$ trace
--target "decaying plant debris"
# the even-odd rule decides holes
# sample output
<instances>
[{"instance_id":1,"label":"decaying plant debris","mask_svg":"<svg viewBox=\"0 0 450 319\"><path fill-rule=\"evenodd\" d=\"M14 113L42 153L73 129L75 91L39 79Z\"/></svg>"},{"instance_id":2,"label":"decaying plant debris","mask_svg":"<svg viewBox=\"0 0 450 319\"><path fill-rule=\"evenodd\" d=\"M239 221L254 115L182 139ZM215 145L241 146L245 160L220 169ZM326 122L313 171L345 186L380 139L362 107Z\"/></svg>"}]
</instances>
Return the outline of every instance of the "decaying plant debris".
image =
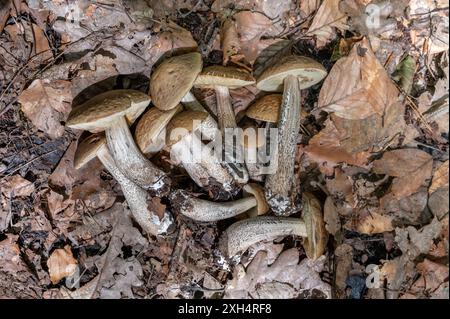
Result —
<instances>
[{"instance_id":1,"label":"decaying plant debris","mask_svg":"<svg viewBox=\"0 0 450 319\"><path fill-rule=\"evenodd\" d=\"M9 0L0 3L0 298L356 298L383 299L448 298L448 192L448 91L449 69L448 42L448 0L410 0L392 1L370 0L261 0L75 1ZM204 68L221 65L251 73L251 80L241 88L190 84L181 100L191 112L209 112L208 119L225 127L271 127L270 119L247 109L264 96L274 94L257 88L258 78L270 67L290 54L313 59L326 70L326 78L297 94L299 121L292 121L292 167L288 191L297 197L313 196L315 205L295 207L294 216L304 228L305 209L315 209L328 236L316 238L301 228L297 237L286 231L258 242L231 259L220 247L229 225L259 218L269 210L256 195L240 191L244 183L227 170L218 172L230 180L228 193L217 179L203 180L211 163L190 167L169 157L168 149L156 148L144 152L149 160L139 159L143 166L159 169L172 184L155 196L141 195L140 200L155 217L174 216L163 237L146 229L145 222L136 219L135 207L126 205L131 195L115 179L95 156L81 167L74 163L78 144L89 135L65 126L73 108L104 92L123 89L148 93L152 74L168 58L199 51ZM166 118L156 112L147 118L161 118L161 127L152 127L152 143L157 143L161 129L173 118L196 115L184 113L176 100ZM269 107L274 114L289 114L279 95ZM316 255L308 250L322 238L326 244ZM262 177L249 169L250 177L263 188ZM148 126L143 122L129 128L137 140L136 128ZM217 211L215 216L205 214L204 207ZM142 187L130 174L133 187ZM221 209L233 218L223 219ZM276 208L267 213L275 216ZM191 94L201 103L193 102Z\"/></svg>"}]
</instances>

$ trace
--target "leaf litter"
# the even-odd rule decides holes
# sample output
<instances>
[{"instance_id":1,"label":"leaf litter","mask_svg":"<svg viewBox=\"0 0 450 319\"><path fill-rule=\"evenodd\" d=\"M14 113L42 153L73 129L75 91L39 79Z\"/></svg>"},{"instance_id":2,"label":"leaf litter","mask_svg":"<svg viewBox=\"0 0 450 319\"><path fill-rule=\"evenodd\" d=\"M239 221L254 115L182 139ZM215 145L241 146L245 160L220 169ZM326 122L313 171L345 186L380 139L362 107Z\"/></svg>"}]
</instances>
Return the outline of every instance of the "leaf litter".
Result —
<instances>
[{"instance_id":1,"label":"leaf litter","mask_svg":"<svg viewBox=\"0 0 450 319\"><path fill-rule=\"evenodd\" d=\"M389 298L448 298L448 11L445 1L418 0L391 2L373 0L275 1L172 1L156 6L154 1L105 1L101 3L29 0L12 2L0 8L0 96L0 297L12 298ZM148 78L153 68L168 56L200 49L206 65L216 64L233 65L252 70L256 77L267 67L291 52L312 57L326 66L329 72L324 82L305 93L302 100L304 107L296 167L303 191L312 191L320 198L327 229L331 236L326 254L314 262L306 258L298 239L291 236L257 244L235 262L228 261L217 251L217 239L229 223L199 224L176 215L177 230L165 238L145 237L131 218L120 188L96 159L79 172L73 168L73 157L80 135L64 127L73 104L79 104L99 92L120 88L148 90ZM235 113L240 121L248 106L263 94L254 86L230 91ZM213 115L218 107L212 90L195 89L195 94ZM166 199L154 199L148 203L157 210L172 209ZM371 268L379 272L380 279L375 286L365 286L366 280L371 278ZM183 176L180 181L184 188L207 196ZM379 9L378 24L370 24L374 8ZM167 165L164 153L153 158L159 165Z\"/></svg>"}]
</instances>

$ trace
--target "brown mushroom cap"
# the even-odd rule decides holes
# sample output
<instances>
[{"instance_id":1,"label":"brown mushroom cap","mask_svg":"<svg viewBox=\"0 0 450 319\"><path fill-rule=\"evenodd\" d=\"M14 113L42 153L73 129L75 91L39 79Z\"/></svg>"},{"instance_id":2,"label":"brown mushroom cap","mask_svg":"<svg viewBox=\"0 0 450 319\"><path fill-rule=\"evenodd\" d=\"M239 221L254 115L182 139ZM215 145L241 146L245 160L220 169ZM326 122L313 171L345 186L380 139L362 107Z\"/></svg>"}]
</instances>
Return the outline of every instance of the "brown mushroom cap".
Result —
<instances>
[{"instance_id":1,"label":"brown mushroom cap","mask_svg":"<svg viewBox=\"0 0 450 319\"><path fill-rule=\"evenodd\" d=\"M272 123L278 123L279 114L282 100L282 94L271 94L262 97L255 102L247 109L246 114L247 117L260 121ZM303 108L301 110L301 118L305 118L308 116L308 112Z\"/></svg>"},{"instance_id":2,"label":"brown mushroom cap","mask_svg":"<svg viewBox=\"0 0 450 319\"><path fill-rule=\"evenodd\" d=\"M148 153L151 147L156 141L159 135L167 125L174 116L176 114L182 111L183 107L179 104L175 108L167 111L162 111L155 107L148 110L139 121L136 127L135 136L135 141L137 145L143 153Z\"/></svg>"},{"instance_id":3,"label":"brown mushroom cap","mask_svg":"<svg viewBox=\"0 0 450 319\"><path fill-rule=\"evenodd\" d=\"M97 157L97 152L106 142L106 138L104 134L92 134L80 142L79 143L76 151L74 157L74 168L79 169L85 165L90 161L96 157Z\"/></svg>"},{"instance_id":4,"label":"brown mushroom cap","mask_svg":"<svg viewBox=\"0 0 450 319\"><path fill-rule=\"evenodd\" d=\"M328 234L326 230L322 211L320 203L312 194L308 193L304 193L303 196L303 218L306 228L307 234L307 238L304 238L303 244L307 257L314 260L318 258L323 255L325 251L328 238Z\"/></svg>"},{"instance_id":5,"label":"brown mushroom cap","mask_svg":"<svg viewBox=\"0 0 450 319\"><path fill-rule=\"evenodd\" d=\"M247 72L241 69L235 67L215 66L211 66L206 68L200 73L195 82L194 85L198 87L209 88L217 86L222 86L230 88L237 88L253 84L255 83L255 79Z\"/></svg>"},{"instance_id":6,"label":"brown mushroom cap","mask_svg":"<svg viewBox=\"0 0 450 319\"><path fill-rule=\"evenodd\" d=\"M202 59L200 53L195 52L169 58L160 64L152 74L150 84L150 92L154 105L161 110L169 110L175 108L192 87L196 78L203 68Z\"/></svg>"},{"instance_id":7,"label":"brown mushroom cap","mask_svg":"<svg viewBox=\"0 0 450 319\"><path fill-rule=\"evenodd\" d=\"M257 202L257 215L262 215L266 214L269 210L269 207L266 201L263 186L262 188L259 184L253 183L247 183L243 188L244 193L250 194L254 196Z\"/></svg>"},{"instance_id":8,"label":"brown mushroom cap","mask_svg":"<svg viewBox=\"0 0 450 319\"><path fill-rule=\"evenodd\" d=\"M280 107L282 100L282 94L271 94L262 97L255 102L247 109L246 113L247 117L257 120L261 121L274 123L278 122Z\"/></svg>"},{"instance_id":9,"label":"brown mushroom cap","mask_svg":"<svg viewBox=\"0 0 450 319\"><path fill-rule=\"evenodd\" d=\"M297 76L299 78L300 88L303 89L307 88L321 81L325 77L327 73L325 69L321 64L310 58L292 55L283 58L277 63L264 70L257 80L257 88L263 91L270 91L279 92L283 91L284 79L289 75Z\"/></svg>"},{"instance_id":10,"label":"brown mushroom cap","mask_svg":"<svg viewBox=\"0 0 450 319\"><path fill-rule=\"evenodd\" d=\"M74 108L69 115L66 125L74 129L87 130L93 132L99 132L107 129L120 117L125 116L130 124L134 122L142 113L151 101L150 97L144 93L136 90L112 90L98 95L84 103Z\"/></svg>"},{"instance_id":11,"label":"brown mushroom cap","mask_svg":"<svg viewBox=\"0 0 450 319\"><path fill-rule=\"evenodd\" d=\"M170 147L180 141L185 135L181 135L171 136L173 131L177 129L181 129L179 133L183 133L188 134L194 131L205 119L209 117L208 113L200 111L187 110L180 113L174 116L167 126L166 143L167 146Z\"/></svg>"}]
</instances>

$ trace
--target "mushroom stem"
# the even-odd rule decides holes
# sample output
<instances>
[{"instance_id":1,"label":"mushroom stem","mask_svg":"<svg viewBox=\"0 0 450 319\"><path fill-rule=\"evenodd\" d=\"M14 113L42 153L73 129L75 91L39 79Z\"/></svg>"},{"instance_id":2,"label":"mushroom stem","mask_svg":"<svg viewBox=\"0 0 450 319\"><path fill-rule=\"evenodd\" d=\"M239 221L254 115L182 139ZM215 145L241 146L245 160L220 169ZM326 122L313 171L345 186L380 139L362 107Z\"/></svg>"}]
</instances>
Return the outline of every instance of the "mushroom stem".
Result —
<instances>
[{"instance_id":1,"label":"mushroom stem","mask_svg":"<svg viewBox=\"0 0 450 319\"><path fill-rule=\"evenodd\" d=\"M232 257L246 250L252 245L264 240L269 240L281 236L294 235L302 237L307 237L307 231L304 221L298 218L266 216L256 217L247 219L237 222L232 225L225 231L220 239L219 246L223 254L229 257Z\"/></svg>"},{"instance_id":2,"label":"mushroom stem","mask_svg":"<svg viewBox=\"0 0 450 319\"><path fill-rule=\"evenodd\" d=\"M297 194L294 176L295 159L297 140L300 127L301 93L298 78L289 74L284 81L284 89L283 96L278 123L278 151L274 153L275 157L273 159L277 164L276 172L274 174L267 176L265 185L266 191L266 197L269 205L276 215L288 216L300 210L300 206L297 202Z\"/></svg>"},{"instance_id":3,"label":"mushroom stem","mask_svg":"<svg viewBox=\"0 0 450 319\"><path fill-rule=\"evenodd\" d=\"M244 151L238 140L234 143L234 134L233 130L238 127L236 122L236 118L232 106L230 99L229 91L228 87L222 86L214 86L217 100L217 114L219 127L222 133L224 151L223 152L227 166L230 172L238 183L244 184L248 182L249 176L248 172L243 161Z\"/></svg>"},{"instance_id":4,"label":"mushroom stem","mask_svg":"<svg viewBox=\"0 0 450 319\"><path fill-rule=\"evenodd\" d=\"M168 233L170 227L173 223L173 218L167 211L162 219L162 220L153 212L149 210L147 202L148 198L148 193L125 176L117 166L105 143L97 152L97 156L101 162L115 179L121 187L125 198L130 208L132 214L137 223L141 226L143 230L152 235L160 235Z\"/></svg>"},{"instance_id":5,"label":"mushroom stem","mask_svg":"<svg viewBox=\"0 0 450 319\"><path fill-rule=\"evenodd\" d=\"M184 105L187 110L197 111L206 112L205 108L203 107L197 99L191 92L192 91L188 91L185 96L181 99L181 103Z\"/></svg>"},{"instance_id":6,"label":"mushroom stem","mask_svg":"<svg viewBox=\"0 0 450 319\"><path fill-rule=\"evenodd\" d=\"M177 143L172 146L171 154L171 158L177 162L177 163L181 163L184 168L188 174L194 181L197 185L201 187L205 187L208 183L209 179L209 175L207 170L199 163L194 162L189 159L193 159L193 155L190 149L189 144L187 140L188 135L181 140Z\"/></svg>"},{"instance_id":7,"label":"mushroom stem","mask_svg":"<svg viewBox=\"0 0 450 319\"><path fill-rule=\"evenodd\" d=\"M174 208L180 213L196 221L203 222L213 222L234 217L249 210L257 205L257 200L252 196L233 201L225 202L213 202L196 198L190 195L185 190L176 190L171 196Z\"/></svg>"},{"instance_id":8,"label":"mushroom stem","mask_svg":"<svg viewBox=\"0 0 450 319\"><path fill-rule=\"evenodd\" d=\"M127 121L124 117L120 117L116 122L116 123L106 130L107 144L117 165L123 174L144 189L154 191L156 196L160 196L167 192L170 181L166 174L150 162L138 149L130 132Z\"/></svg>"}]
</instances>

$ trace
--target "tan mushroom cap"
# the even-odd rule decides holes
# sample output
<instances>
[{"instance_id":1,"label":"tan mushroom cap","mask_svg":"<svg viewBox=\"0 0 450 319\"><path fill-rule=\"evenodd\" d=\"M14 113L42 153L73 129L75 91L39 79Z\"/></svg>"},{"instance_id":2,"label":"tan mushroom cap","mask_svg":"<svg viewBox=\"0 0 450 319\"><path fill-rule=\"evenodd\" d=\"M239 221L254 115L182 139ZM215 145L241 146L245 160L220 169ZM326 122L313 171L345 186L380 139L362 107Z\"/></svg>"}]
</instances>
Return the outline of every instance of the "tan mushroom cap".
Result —
<instances>
[{"instance_id":1,"label":"tan mushroom cap","mask_svg":"<svg viewBox=\"0 0 450 319\"><path fill-rule=\"evenodd\" d=\"M282 100L282 94L271 94L262 97L255 102L247 109L246 113L247 117L257 120L266 122L275 123L278 121L279 113Z\"/></svg>"},{"instance_id":2,"label":"tan mushroom cap","mask_svg":"<svg viewBox=\"0 0 450 319\"><path fill-rule=\"evenodd\" d=\"M135 90L112 90L98 95L84 103L74 108L69 115L66 125L74 129L87 130L93 132L99 132L107 129L120 117L125 116L130 124L134 122L142 113L151 101L150 97L145 93Z\"/></svg>"},{"instance_id":3,"label":"tan mushroom cap","mask_svg":"<svg viewBox=\"0 0 450 319\"><path fill-rule=\"evenodd\" d=\"M206 119L210 116L207 112L188 110L180 113L174 116L167 126L166 144L169 148L178 142L186 135L196 130L199 125Z\"/></svg>"},{"instance_id":4,"label":"tan mushroom cap","mask_svg":"<svg viewBox=\"0 0 450 319\"><path fill-rule=\"evenodd\" d=\"M256 210L257 214L255 215L262 215L266 214L269 210L269 207L266 200L264 190L259 184L253 183L247 183L243 188L244 193L246 193L250 194L254 196L257 202L257 205Z\"/></svg>"},{"instance_id":5,"label":"tan mushroom cap","mask_svg":"<svg viewBox=\"0 0 450 319\"><path fill-rule=\"evenodd\" d=\"M93 134L79 142L77 149L74 156L74 168L79 169L85 165L90 161L97 157L97 152L106 142L106 138L104 134Z\"/></svg>"},{"instance_id":6,"label":"tan mushroom cap","mask_svg":"<svg viewBox=\"0 0 450 319\"><path fill-rule=\"evenodd\" d=\"M264 70L257 80L257 88L262 91L279 92L283 92L284 80L288 75L296 76L299 78L300 88L305 89L321 81L326 76L327 72L321 64L310 58L292 55L283 58L277 63Z\"/></svg>"},{"instance_id":7,"label":"tan mushroom cap","mask_svg":"<svg viewBox=\"0 0 450 319\"><path fill-rule=\"evenodd\" d=\"M149 109L142 117L139 121L136 127L135 136L135 141L138 146L143 153L148 153L156 141L160 133L165 129L167 125L170 121L177 113L181 112L183 108L181 104L178 104L175 108L167 111L162 111L155 107Z\"/></svg>"},{"instance_id":8,"label":"tan mushroom cap","mask_svg":"<svg viewBox=\"0 0 450 319\"><path fill-rule=\"evenodd\" d=\"M222 86L230 88L237 88L253 84L256 82L252 75L245 71L241 69L235 67L215 66L211 66L206 68L200 73L195 82L194 85L198 87L209 88L216 86Z\"/></svg>"},{"instance_id":9,"label":"tan mushroom cap","mask_svg":"<svg viewBox=\"0 0 450 319\"><path fill-rule=\"evenodd\" d=\"M247 109L246 114L247 117L260 121L272 123L277 123L281 106L282 98L282 94L271 94L262 97L255 102ZM301 110L301 118L305 118L308 116L308 112L303 108Z\"/></svg>"},{"instance_id":10,"label":"tan mushroom cap","mask_svg":"<svg viewBox=\"0 0 450 319\"><path fill-rule=\"evenodd\" d=\"M312 194L308 193L303 193L303 202L304 206L303 213L303 218L306 228L307 234L307 238L304 238L303 244L307 257L314 260L320 257L325 252L328 239L328 234L325 228L325 224L321 207L320 202Z\"/></svg>"},{"instance_id":11,"label":"tan mushroom cap","mask_svg":"<svg viewBox=\"0 0 450 319\"><path fill-rule=\"evenodd\" d=\"M161 110L169 110L176 107L193 86L195 80L202 69L202 59L200 53L195 52L169 58L160 64L152 74L150 84L150 92L154 105Z\"/></svg>"}]
</instances>

